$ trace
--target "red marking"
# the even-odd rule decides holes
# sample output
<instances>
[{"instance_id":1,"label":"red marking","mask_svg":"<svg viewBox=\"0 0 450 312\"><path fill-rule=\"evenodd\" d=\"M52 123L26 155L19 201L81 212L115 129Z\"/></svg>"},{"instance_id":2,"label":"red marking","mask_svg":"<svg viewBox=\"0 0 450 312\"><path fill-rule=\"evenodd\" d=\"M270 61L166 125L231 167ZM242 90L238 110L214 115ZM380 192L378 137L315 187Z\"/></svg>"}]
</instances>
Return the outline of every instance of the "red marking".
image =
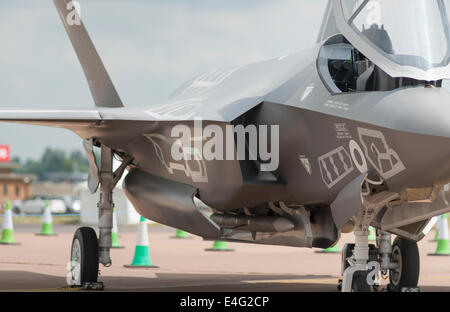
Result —
<instances>
[{"instance_id":1,"label":"red marking","mask_svg":"<svg viewBox=\"0 0 450 312\"><path fill-rule=\"evenodd\" d=\"M8 145L0 145L0 162L9 162L10 160L10 149Z\"/></svg>"}]
</instances>

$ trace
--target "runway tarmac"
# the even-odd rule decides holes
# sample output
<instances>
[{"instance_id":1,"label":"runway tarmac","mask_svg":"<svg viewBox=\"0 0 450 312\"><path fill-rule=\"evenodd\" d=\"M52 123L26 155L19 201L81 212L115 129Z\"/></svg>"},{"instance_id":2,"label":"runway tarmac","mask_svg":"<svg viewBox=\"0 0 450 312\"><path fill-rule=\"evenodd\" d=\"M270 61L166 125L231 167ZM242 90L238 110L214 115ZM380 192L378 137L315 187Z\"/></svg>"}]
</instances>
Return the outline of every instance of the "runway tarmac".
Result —
<instances>
[{"instance_id":1,"label":"runway tarmac","mask_svg":"<svg viewBox=\"0 0 450 312\"><path fill-rule=\"evenodd\" d=\"M99 280L104 282L106 291L207 292L216 291L251 292L336 292L341 263L341 254L317 254L315 249L298 248L232 243L227 243L234 252L208 252L204 250L211 247L213 243L194 236L189 239L173 239L176 230L161 226L149 226L150 254L153 264L160 266L155 269L129 268L123 266L132 262L136 237L136 226L119 227L120 235L119 241L125 248L112 250L112 266L108 268L101 266ZM0 291L75 291L66 287L66 277L69 272L70 248L73 234L78 226L66 225L54 225L54 231L59 235L50 237L34 236L40 229L39 225L16 224L15 229L15 240L22 244L15 246L0 245ZM421 276L419 284L421 291L450 291L450 257L431 257L426 254L433 252L436 244L430 241L434 236L433 230L419 245L421 256ZM352 242L353 234L344 235L337 246L342 247L345 242Z\"/></svg>"}]
</instances>

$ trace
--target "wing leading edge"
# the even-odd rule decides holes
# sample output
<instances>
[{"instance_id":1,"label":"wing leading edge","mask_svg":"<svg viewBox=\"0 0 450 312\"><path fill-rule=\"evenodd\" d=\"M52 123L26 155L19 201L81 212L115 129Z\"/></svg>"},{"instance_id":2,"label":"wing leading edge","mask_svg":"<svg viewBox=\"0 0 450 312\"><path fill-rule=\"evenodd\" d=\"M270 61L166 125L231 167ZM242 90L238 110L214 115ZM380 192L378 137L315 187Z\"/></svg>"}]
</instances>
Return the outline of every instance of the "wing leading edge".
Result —
<instances>
[{"instance_id":1,"label":"wing leading edge","mask_svg":"<svg viewBox=\"0 0 450 312\"><path fill-rule=\"evenodd\" d=\"M83 129L83 132L94 126L95 129L95 124L102 120L101 116L97 110L62 110L40 109L36 110L30 109L20 109L12 108L10 109L0 109L0 122L6 122L35 125L54 127L67 129L75 132L79 134Z\"/></svg>"}]
</instances>

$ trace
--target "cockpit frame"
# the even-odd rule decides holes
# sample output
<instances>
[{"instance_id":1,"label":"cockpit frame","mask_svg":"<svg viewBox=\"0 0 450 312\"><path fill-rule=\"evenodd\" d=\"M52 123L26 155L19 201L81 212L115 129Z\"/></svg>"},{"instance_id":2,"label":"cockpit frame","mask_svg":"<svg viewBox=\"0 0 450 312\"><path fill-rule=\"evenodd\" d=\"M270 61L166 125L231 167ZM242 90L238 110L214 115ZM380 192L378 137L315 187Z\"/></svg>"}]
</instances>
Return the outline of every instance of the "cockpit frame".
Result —
<instances>
[{"instance_id":1,"label":"cockpit frame","mask_svg":"<svg viewBox=\"0 0 450 312\"><path fill-rule=\"evenodd\" d=\"M364 0L361 5L352 15L348 21L345 15L342 0L331 0L332 11L334 12L333 19L337 29L350 43L386 73L393 78L399 77L410 78L423 81L435 81L445 79L450 79L450 56L443 61L443 66L439 66L425 70L421 68L413 66L399 64L388 57L378 48L363 36L349 21L357 16L358 14L371 0ZM450 51L450 29L444 4L441 0L437 0L442 14L446 15L442 17L445 24L445 34L448 39L448 51Z\"/></svg>"}]
</instances>

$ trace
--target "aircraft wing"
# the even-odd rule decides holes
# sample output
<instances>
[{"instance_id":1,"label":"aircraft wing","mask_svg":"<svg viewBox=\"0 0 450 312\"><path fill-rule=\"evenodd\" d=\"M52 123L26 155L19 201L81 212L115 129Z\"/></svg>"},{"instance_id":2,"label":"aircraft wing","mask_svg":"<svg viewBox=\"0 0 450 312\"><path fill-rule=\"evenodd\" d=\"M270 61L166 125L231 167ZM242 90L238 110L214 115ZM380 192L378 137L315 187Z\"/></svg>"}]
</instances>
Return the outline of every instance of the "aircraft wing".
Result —
<instances>
[{"instance_id":1,"label":"aircraft wing","mask_svg":"<svg viewBox=\"0 0 450 312\"><path fill-rule=\"evenodd\" d=\"M18 108L0 108L0 121L21 121L25 122L30 121L74 120L72 121L81 120L101 120L101 116L98 110L92 109L88 109L84 110L80 109L69 110L53 109L40 109Z\"/></svg>"},{"instance_id":2,"label":"aircraft wing","mask_svg":"<svg viewBox=\"0 0 450 312\"><path fill-rule=\"evenodd\" d=\"M106 110L101 108L87 109L69 109L65 110L57 109L34 109L0 108L0 123L12 123L43 126L67 129L75 133L85 140L95 137L99 139L109 137L114 137L119 134L132 136L137 133L131 130L137 127L132 126L137 122L144 122L154 123L162 120L138 110L119 108L110 108ZM129 129L129 131L124 131L124 129Z\"/></svg>"},{"instance_id":3,"label":"aircraft wing","mask_svg":"<svg viewBox=\"0 0 450 312\"><path fill-rule=\"evenodd\" d=\"M103 120L100 114L96 109L76 110L63 110L41 109L18 109L14 108L8 109L4 108L0 110L0 122L7 122L34 125L46 126L66 129L74 132L82 138L84 139L88 139L98 133L99 123Z\"/></svg>"},{"instance_id":4,"label":"aircraft wing","mask_svg":"<svg viewBox=\"0 0 450 312\"><path fill-rule=\"evenodd\" d=\"M24 124L50 126L65 128L70 130L74 130L78 127L82 126L86 126L95 122L102 120L101 116L97 110L90 109L84 110L63 110L41 109L30 109L4 108L0 110L0 121L5 122L11 122Z\"/></svg>"}]
</instances>

